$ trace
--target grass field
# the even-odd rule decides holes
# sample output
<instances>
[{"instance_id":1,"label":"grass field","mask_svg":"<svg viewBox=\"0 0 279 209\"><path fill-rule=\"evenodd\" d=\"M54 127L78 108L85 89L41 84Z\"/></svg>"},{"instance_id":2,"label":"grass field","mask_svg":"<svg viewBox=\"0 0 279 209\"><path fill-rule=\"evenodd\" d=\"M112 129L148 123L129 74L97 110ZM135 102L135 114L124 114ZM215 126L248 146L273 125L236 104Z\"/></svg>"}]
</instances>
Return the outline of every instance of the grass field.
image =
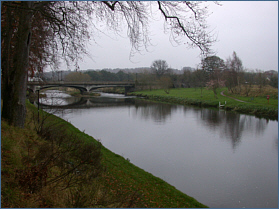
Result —
<instances>
[{"instance_id":1,"label":"grass field","mask_svg":"<svg viewBox=\"0 0 279 209\"><path fill-rule=\"evenodd\" d=\"M231 97L236 98L243 101L253 104L257 105L270 106L278 107L278 98L274 97L275 96L270 96L269 100L267 100L267 96L249 96L249 97L233 94L232 94L227 91L225 91L224 94Z\"/></svg>"},{"instance_id":2,"label":"grass field","mask_svg":"<svg viewBox=\"0 0 279 209\"><path fill-rule=\"evenodd\" d=\"M171 89L168 95L163 89L149 91L149 90L134 92L133 91L132 95L142 96L148 99L162 102L166 102L180 104L185 104L201 106L210 107L214 107L219 108L219 102L222 106L226 101L225 109L237 111L242 113L253 114L260 117L267 117L273 119L278 119L278 98L277 94L273 91L270 95L269 102L264 94L269 92L263 92L262 95L252 95L248 97L243 96L239 95L230 94L227 88L221 88L217 90L217 99L212 91L205 88L202 89L198 88L179 88L175 89ZM227 96L222 96L221 93L222 91ZM241 101L234 100L236 99L241 100Z\"/></svg>"}]
</instances>

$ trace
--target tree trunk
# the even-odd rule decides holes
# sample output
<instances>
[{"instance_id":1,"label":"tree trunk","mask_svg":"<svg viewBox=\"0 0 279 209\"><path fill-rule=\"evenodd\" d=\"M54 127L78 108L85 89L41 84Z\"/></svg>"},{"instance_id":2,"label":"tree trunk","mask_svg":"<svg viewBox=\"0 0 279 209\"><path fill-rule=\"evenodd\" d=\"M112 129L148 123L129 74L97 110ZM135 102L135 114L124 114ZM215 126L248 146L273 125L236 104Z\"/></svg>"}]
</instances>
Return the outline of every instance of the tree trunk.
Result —
<instances>
[{"instance_id":1,"label":"tree trunk","mask_svg":"<svg viewBox=\"0 0 279 209\"><path fill-rule=\"evenodd\" d=\"M29 58L29 53L31 34L31 27L32 11L27 8L32 8L34 2L26 2L22 1L20 4L20 8L26 8L24 9L19 9L18 20L18 24L17 31L11 28L12 25L7 24L7 31L13 30L15 38L14 40L14 44L7 45L11 41L11 37L6 37L7 41L3 43L5 51L2 51L3 55L2 56L5 65L2 65L2 77L3 85L2 90L3 96L2 98L3 100L2 117L7 120L9 124L19 127L23 128L25 120L26 114L26 100L27 78ZM10 13L11 9L7 7L7 17L14 15L16 13ZM5 56L4 53L8 53Z\"/></svg>"}]
</instances>

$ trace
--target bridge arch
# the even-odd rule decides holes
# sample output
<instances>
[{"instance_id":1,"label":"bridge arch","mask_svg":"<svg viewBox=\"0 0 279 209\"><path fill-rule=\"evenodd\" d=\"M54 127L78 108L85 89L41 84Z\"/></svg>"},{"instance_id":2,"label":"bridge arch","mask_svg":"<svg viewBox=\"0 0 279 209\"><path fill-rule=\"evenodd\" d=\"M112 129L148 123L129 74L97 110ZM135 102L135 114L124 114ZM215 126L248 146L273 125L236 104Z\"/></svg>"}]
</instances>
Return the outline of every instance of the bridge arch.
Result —
<instances>
[{"instance_id":1,"label":"bridge arch","mask_svg":"<svg viewBox=\"0 0 279 209\"><path fill-rule=\"evenodd\" d=\"M63 82L65 81L57 83L58 82L28 82L28 88L32 89L33 91L45 89L53 87L68 87L77 89L82 93L80 94L88 93L93 90L100 88L109 87L124 87L125 89L125 94L132 89L135 88L135 83L133 82Z\"/></svg>"},{"instance_id":2,"label":"bridge arch","mask_svg":"<svg viewBox=\"0 0 279 209\"><path fill-rule=\"evenodd\" d=\"M44 86L40 86L39 89L40 90L46 89L54 87L68 87L78 89L81 93L82 94L85 92L87 92L87 89L85 87L70 85L42 85Z\"/></svg>"}]
</instances>

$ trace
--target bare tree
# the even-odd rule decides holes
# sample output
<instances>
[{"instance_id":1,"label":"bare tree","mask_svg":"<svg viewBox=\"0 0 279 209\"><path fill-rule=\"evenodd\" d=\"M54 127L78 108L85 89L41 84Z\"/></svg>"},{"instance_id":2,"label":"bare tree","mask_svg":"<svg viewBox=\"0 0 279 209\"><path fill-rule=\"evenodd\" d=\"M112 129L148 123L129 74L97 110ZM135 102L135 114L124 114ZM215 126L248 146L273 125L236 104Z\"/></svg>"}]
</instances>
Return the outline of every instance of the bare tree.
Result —
<instances>
[{"instance_id":1,"label":"bare tree","mask_svg":"<svg viewBox=\"0 0 279 209\"><path fill-rule=\"evenodd\" d=\"M63 58L67 64L73 63L76 64L83 54L87 53L86 48L86 42L90 37L90 31L94 34L101 31L99 25L105 23L108 29L115 31L117 35L123 28L124 22L127 28L127 32L132 47L131 54L142 50L150 44L148 27L154 8L165 18L165 30L170 32L171 40L177 43L184 43L189 40L188 47L197 47L201 50L201 54L206 54L210 53L210 46L215 40L207 30L207 26L205 21L207 16L207 6L202 2L185 2L181 1L173 2L161 2L111 1L39 1L35 2L19 1L9 2L7 1L2 3L2 9L1 14L2 22L1 26L2 46L1 54L2 62L2 75L3 87L2 85L3 99L2 117L8 120L9 123L20 127L24 127L25 113L26 85L28 70L32 65L34 70L41 70L46 64L58 64L58 59ZM32 53L29 52L32 45L33 47ZM36 46L40 46L40 50L36 50Z\"/></svg>"},{"instance_id":2,"label":"bare tree","mask_svg":"<svg viewBox=\"0 0 279 209\"><path fill-rule=\"evenodd\" d=\"M168 69L168 65L166 61L164 60L156 60L152 62L151 67L152 72L159 78L163 76L165 73L166 75L166 73Z\"/></svg>"},{"instance_id":3,"label":"bare tree","mask_svg":"<svg viewBox=\"0 0 279 209\"><path fill-rule=\"evenodd\" d=\"M257 69L256 72L256 82L258 86L259 92L260 93L262 93L263 87L267 84L267 80L266 76L263 71Z\"/></svg>"},{"instance_id":4,"label":"bare tree","mask_svg":"<svg viewBox=\"0 0 279 209\"><path fill-rule=\"evenodd\" d=\"M214 94L214 96L217 100L218 96L217 98L217 89L221 87L225 86L225 81L221 79L217 78L219 79L213 79L209 80L206 84L207 88L213 90Z\"/></svg>"},{"instance_id":5,"label":"bare tree","mask_svg":"<svg viewBox=\"0 0 279 209\"><path fill-rule=\"evenodd\" d=\"M210 56L203 59L202 60L202 69L208 73L209 75L209 79L215 79L218 70L219 71L224 70L225 66L224 60L223 60L217 56Z\"/></svg>"},{"instance_id":6,"label":"bare tree","mask_svg":"<svg viewBox=\"0 0 279 209\"><path fill-rule=\"evenodd\" d=\"M236 52L233 52L232 58L229 57L226 62L227 74L227 84L232 92L239 93L241 92L241 81L243 77L243 67L241 59L237 56Z\"/></svg>"},{"instance_id":7,"label":"bare tree","mask_svg":"<svg viewBox=\"0 0 279 209\"><path fill-rule=\"evenodd\" d=\"M84 47L85 40L89 37L86 22L86 9L80 10L75 2L24 2L3 2L2 7L1 16L3 21L1 25L2 31L2 48L1 52L2 64L1 62L3 84L2 89L3 94L2 98L3 100L2 117L8 120L9 124L24 128L25 114L25 108L28 69L37 70L43 68L46 63L58 63L54 61L60 54L64 57L66 61L74 61L80 54L85 52ZM86 3L80 3L81 5ZM33 51L30 51L33 47Z\"/></svg>"},{"instance_id":8,"label":"bare tree","mask_svg":"<svg viewBox=\"0 0 279 209\"><path fill-rule=\"evenodd\" d=\"M165 92L168 94L170 93L170 88L174 87L173 86L173 82L170 76L162 76L159 81Z\"/></svg>"},{"instance_id":9,"label":"bare tree","mask_svg":"<svg viewBox=\"0 0 279 209\"><path fill-rule=\"evenodd\" d=\"M225 67L224 61L220 58L217 56L209 56L202 60L202 66L203 70L207 73L208 77L208 81L206 85L208 88L213 90L215 98L217 98L217 89L220 87L224 86L224 80L222 79L223 73L223 71Z\"/></svg>"},{"instance_id":10,"label":"bare tree","mask_svg":"<svg viewBox=\"0 0 279 209\"><path fill-rule=\"evenodd\" d=\"M205 88L206 82L206 72L203 70L197 69L197 70L193 72L193 79L195 82L195 83L199 88L200 86L201 93L201 97L203 97L202 92L204 86Z\"/></svg>"}]
</instances>

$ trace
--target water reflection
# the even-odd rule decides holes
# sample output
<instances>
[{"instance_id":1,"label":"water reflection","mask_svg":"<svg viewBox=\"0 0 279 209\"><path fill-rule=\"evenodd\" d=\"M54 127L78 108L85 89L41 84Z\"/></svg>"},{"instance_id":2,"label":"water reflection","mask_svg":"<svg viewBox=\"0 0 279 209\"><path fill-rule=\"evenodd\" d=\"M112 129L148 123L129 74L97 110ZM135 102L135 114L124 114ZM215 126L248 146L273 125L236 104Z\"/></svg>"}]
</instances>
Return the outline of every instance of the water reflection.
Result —
<instances>
[{"instance_id":1,"label":"water reflection","mask_svg":"<svg viewBox=\"0 0 279 209\"><path fill-rule=\"evenodd\" d=\"M222 110L210 109L204 109L189 107L183 107L184 115L186 115L188 110L194 111L197 117L201 119L200 121L204 128L214 131L219 130L222 137L230 140L234 151L240 143L244 132L249 132L258 134L263 134L268 124L268 120L264 119L253 120L252 117L231 112L227 112ZM155 122L164 124L168 118L171 118L172 113L176 112L178 106L174 105L166 104L160 104L148 102L136 101L135 115L139 115L143 118L147 119L151 119Z\"/></svg>"},{"instance_id":2,"label":"water reflection","mask_svg":"<svg viewBox=\"0 0 279 209\"><path fill-rule=\"evenodd\" d=\"M181 106L148 102L121 96L114 97L106 95L99 98L79 98L81 102L66 105L70 105L64 109L72 112L65 116L74 125L94 137L101 140L104 145L114 152L130 159L132 163L165 180L183 192L194 197L199 201L211 207L270 207L278 205L278 189L277 185L278 179L278 139L277 122L270 121L263 119L258 119L252 116L244 115L213 109L204 109L186 106Z\"/></svg>"},{"instance_id":3,"label":"water reflection","mask_svg":"<svg viewBox=\"0 0 279 209\"><path fill-rule=\"evenodd\" d=\"M244 130L248 131L250 130L245 127L245 121L246 117L241 117L241 115L237 114L226 114L228 115L225 119L220 130L224 130L223 135L225 136L229 136L229 138L227 138L231 140L232 147L234 151L240 143L241 141L242 135Z\"/></svg>"},{"instance_id":4,"label":"water reflection","mask_svg":"<svg viewBox=\"0 0 279 209\"><path fill-rule=\"evenodd\" d=\"M274 146L273 146L277 152L278 155L278 136L276 137L275 135L274 140Z\"/></svg>"},{"instance_id":5,"label":"water reflection","mask_svg":"<svg viewBox=\"0 0 279 209\"><path fill-rule=\"evenodd\" d=\"M103 97L78 97L70 96L66 94L65 93L63 94L68 96L59 97L62 95L60 91L55 91L57 92L46 92L46 97L40 99L40 104L42 108L49 109L58 108L71 109L69 108L76 109L90 108L97 107L98 107L121 106L129 104L134 104L135 100L133 98L129 98L123 97L124 98Z\"/></svg>"},{"instance_id":6,"label":"water reflection","mask_svg":"<svg viewBox=\"0 0 279 209\"><path fill-rule=\"evenodd\" d=\"M168 104L163 105L161 104L149 102L144 102L137 100L135 103L135 108L134 115L139 115L144 119L152 119L153 121L157 123L164 124L166 121L171 115L172 111L175 111L176 108L172 105Z\"/></svg>"},{"instance_id":7,"label":"water reflection","mask_svg":"<svg viewBox=\"0 0 279 209\"><path fill-rule=\"evenodd\" d=\"M122 96L114 97L109 96L97 97L72 97L61 94L61 92L55 92L55 94L48 95L48 97L40 99L44 108L54 109L52 107L59 107L65 109L78 109L91 108L104 107L121 106L134 105L135 107L133 114L136 117L140 117L146 120L152 120L156 123L161 124L165 124L168 119L171 118L172 113L176 113L178 105L164 104L144 101L133 98L127 98ZM260 119L254 120L251 116L242 115L232 112L227 112L223 110L219 110L206 108L199 108L184 106L183 111L184 115L187 115L187 111L193 111L200 120L200 121L204 128L213 131L219 130L222 138L230 140L233 150L235 150L242 140L243 132L250 132L259 135L263 134L268 124L269 120L265 119Z\"/></svg>"},{"instance_id":8,"label":"water reflection","mask_svg":"<svg viewBox=\"0 0 279 209\"><path fill-rule=\"evenodd\" d=\"M210 127L210 128L214 129L220 125L222 123L225 116L225 112L223 111L218 111L211 109L206 109L204 108L199 111L198 109L195 111L199 116L205 124L206 127Z\"/></svg>"}]
</instances>

